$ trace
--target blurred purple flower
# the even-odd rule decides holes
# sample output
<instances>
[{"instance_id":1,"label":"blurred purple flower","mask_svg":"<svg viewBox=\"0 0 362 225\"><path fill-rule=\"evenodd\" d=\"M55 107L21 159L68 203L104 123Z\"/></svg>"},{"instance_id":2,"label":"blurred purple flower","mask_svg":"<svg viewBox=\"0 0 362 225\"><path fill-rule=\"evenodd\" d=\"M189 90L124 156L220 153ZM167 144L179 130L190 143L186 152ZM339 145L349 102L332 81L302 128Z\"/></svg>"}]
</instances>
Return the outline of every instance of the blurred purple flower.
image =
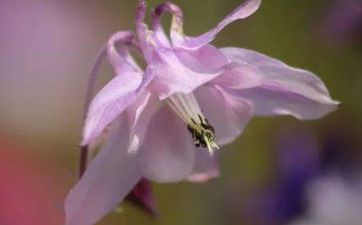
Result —
<instances>
[{"instance_id":1,"label":"blurred purple flower","mask_svg":"<svg viewBox=\"0 0 362 225\"><path fill-rule=\"evenodd\" d=\"M315 180L309 184L308 184L306 196L307 200L307 209L305 215L292 221L289 225L338 225L336 224L361 225L362 217L361 211L362 207L362 183L361 174L355 175L352 180L345 179L342 175L337 172L334 172Z\"/></svg>"},{"instance_id":2,"label":"blurred purple flower","mask_svg":"<svg viewBox=\"0 0 362 225\"><path fill-rule=\"evenodd\" d=\"M282 132L278 141L278 174L279 176L276 183L271 184L266 190L256 194L258 197L256 202L254 211L262 221L262 224L283 224L302 214L306 208L305 194L305 190L309 182L320 174L320 165L318 153L318 143L315 137L305 132L298 132L287 130L286 132Z\"/></svg>"},{"instance_id":3,"label":"blurred purple flower","mask_svg":"<svg viewBox=\"0 0 362 225\"><path fill-rule=\"evenodd\" d=\"M70 192L65 202L66 220L67 225L93 224L114 208L127 194L142 177L158 182L176 182L186 179L193 181L205 181L218 175L217 163L213 152L221 146L231 142L238 137L247 123L253 115L262 116L291 115L300 119L317 119L336 109L339 103L332 100L322 81L311 72L290 67L279 61L264 55L249 50L237 48L225 48L219 49L209 44L224 27L235 20L246 18L255 12L260 5L261 0L248 0L230 14L213 29L197 37L188 37L183 34L183 15L179 7L171 3L160 4L153 12L152 18L153 31L143 22L147 5L141 0L138 7L136 22L137 39L131 31L121 31L112 35L96 64L94 75L97 71L101 60L107 56L117 74L97 95L91 103L85 121L82 145L92 144L104 131L110 125L110 136L105 145L90 164L84 175ZM171 13L173 17L170 31L171 41L166 37L160 22L160 16L166 12ZM130 46L143 55L148 67L143 71L128 52ZM197 147L207 148L208 151L195 149ZM91 83L95 80L93 76Z\"/></svg>"},{"instance_id":4,"label":"blurred purple flower","mask_svg":"<svg viewBox=\"0 0 362 225\"><path fill-rule=\"evenodd\" d=\"M359 150L360 145L358 136L352 125L343 120L342 124L334 123L332 127L327 127L325 131L318 135L323 137L321 142L317 141L315 136L303 130L287 130L278 134L278 166L277 171L278 177L274 182L270 184L262 191L255 194L256 199L252 199L253 205L252 211L263 225L272 224L284 224L309 215L311 201L315 204L320 204L314 199L308 199L310 196L310 188L314 186L322 180L330 179L331 174L345 184L342 185L353 186L354 181L360 182L358 177L360 161ZM318 190L319 195L323 195L323 190ZM338 205L337 200L330 203ZM339 132L342 130L350 130L347 132ZM328 208L338 207L332 205ZM337 223L340 224L351 224L349 223ZM334 187L329 188L334 190Z\"/></svg>"},{"instance_id":5,"label":"blurred purple flower","mask_svg":"<svg viewBox=\"0 0 362 225\"><path fill-rule=\"evenodd\" d=\"M361 43L362 39L362 1L358 0L335 0L331 1L330 5L325 13L323 18L321 24L318 25L318 33L326 40L337 44L349 42L354 41Z\"/></svg>"}]
</instances>

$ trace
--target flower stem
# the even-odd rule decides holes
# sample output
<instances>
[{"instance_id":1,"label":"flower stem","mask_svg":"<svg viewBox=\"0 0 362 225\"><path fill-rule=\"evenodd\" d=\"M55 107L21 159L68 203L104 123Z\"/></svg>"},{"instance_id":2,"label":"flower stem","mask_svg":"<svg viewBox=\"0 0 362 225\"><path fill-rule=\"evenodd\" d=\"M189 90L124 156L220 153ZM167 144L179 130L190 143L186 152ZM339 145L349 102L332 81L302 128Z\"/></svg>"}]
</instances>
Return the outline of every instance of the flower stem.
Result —
<instances>
[{"instance_id":1,"label":"flower stem","mask_svg":"<svg viewBox=\"0 0 362 225\"><path fill-rule=\"evenodd\" d=\"M88 156L88 145L84 145L86 146L82 146L80 147L80 151L79 168L79 179L81 178L85 171L87 166Z\"/></svg>"}]
</instances>

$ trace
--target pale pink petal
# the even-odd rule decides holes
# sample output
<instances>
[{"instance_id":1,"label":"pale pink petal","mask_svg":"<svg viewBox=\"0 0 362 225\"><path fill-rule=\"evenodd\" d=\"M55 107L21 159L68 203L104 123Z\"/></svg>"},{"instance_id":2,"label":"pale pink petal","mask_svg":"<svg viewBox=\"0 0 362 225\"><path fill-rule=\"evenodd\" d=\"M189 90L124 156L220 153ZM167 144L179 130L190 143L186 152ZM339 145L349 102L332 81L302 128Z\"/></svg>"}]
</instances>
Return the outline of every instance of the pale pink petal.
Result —
<instances>
[{"instance_id":1,"label":"pale pink petal","mask_svg":"<svg viewBox=\"0 0 362 225\"><path fill-rule=\"evenodd\" d=\"M142 71L129 53L128 48L130 46L137 47L133 37L132 32L126 31L121 31L112 35L105 48L103 48L96 61L92 71L87 90L85 109L87 112L85 118L85 124L82 144L85 145L93 141L103 131L105 127L109 125L115 117L121 113L134 99L137 95L135 92L137 88L141 90L140 86L144 86L148 84L147 82L141 82L142 78ZM106 86L100 92L90 104L90 98L92 94L100 65L107 54L117 76ZM144 79L142 80L146 80L146 74Z\"/></svg>"},{"instance_id":2,"label":"pale pink petal","mask_svg":"<svg viewBox=\"0 0 362 225\"><path fill-rule=\"evenodd\" d=\"M140 24L138 27L139 38L142 39L141 46L143 53L148 64L146 70L148 75L153 79L152 86L152 90L159 95L160 99L164 99L177 92L190 93L195 89L213 79L222 73L222 69L221 69L206 73L197 72L184 65L171 49L165 48L161 45L156 43L156 39L148 31L146 25Z\"/></svg>"},{"instance_id":3,"label":"pale pink petal","mask_svg":"<svg viewBox=\"0 0 362 225\"><path fill-rule=\"evenodd\" d=\"M154 28L154 37L156 38L157 42L162 44L163 47L167 47L169 48L171 47L171 43L170 42L161 25L155 25L153 26Z\"/></svg>"},{"instance_id":4,"label":"pale pink petal","mask_svg":"<svg viewBox=\"0 0 362 225\"><path fill-rule=\"evenodd\" d=\"M155 37L158 41L160 44L161 42L164 47L171 47L171 44L162 26L161 19L160 15L163 13L165 5L171 4L173 3L166 2L156 7L152 12L152 28L154 32Z\"/></svg>"},{"instance_id":5,"label":"pale pink petal","mask_svg":"<svg viewBox=\"0 0 362 225\"><path fill-rule=\"evenodd\" d=\"M161 105L157 97L146 90L144 90L142 94L135 100L135 102L130 105L127 110L127 114L130 127L130 143L128 148L128 152L133 154L137 152L140 146L144 142L144 137L148 128L149 123L155 112L157 112Z\"/></svg>"},{"instance_id":6,"label":"pale pink petal","mask_svg":"<svg viewBox=\"0 0 362 225\"><path fill-rule=\"evenodd\" d=\"M135 44L133 33L128 31L119 31L110 37L107 43L107 51L108 57L112 65L115 70L116 75L120 75L129 71L142 73L142 71L133 58L130 54L128 50L130 46L134 47L138 50L138 46Z\"/></svg>"},{"instance_id":7,"label":"pale pink petal","mask_svg":"<svg viewBox=\"0 0 362 225\"><path fill-rule=\"evenodd\" d=\"M220 88L215 86L209 87L203 87L198 89L195 93L197 99L200 105L202 111L208 120L210 124L214 127L215 131L216 139L217 144L222 145L232 142L235 138L239 136L250 119L252 117L253 111L252 105L247 101L243 99L234 97L225 92Z\"/></svg>"},{"instance_id":8,"label":"pale pink petal","mask_svg":"<svg viewBox=\"0 0 362 225\"><path fill-rule=\"evenodd\" d=\"M260 71L261 80L260 85L253 88L245 89L233 89L232 93L253 102L254 108L256 115L268 116L279 115L292 115L300 119L317 119L335 110L338 106L339 102L332 100L328 91L323 82L315 75L308 71L291 67L275 59L253 51L236 48L226 48L222 50L229 59L235 62L246 63L256 68Z\"/></svg>"},{"instance_id":9,"label":"pale pink petal","mask_svg":"<svg viewBox=\"0 0 362 225\"><path fill-rule=\"evenodd\" d=\"M155 56L155 53L154 48L161 43L156 43L158 39L156 39L153 31L149 30L148 26L144 22L144 20L146 12L146 3L144 0L140 0L138 5L136 19L136 29L139 42L142 53L144 58L148 64L150 63Z\"/></svg>"},{"instance_id":10,"label":"pale pink petal","mask_svg":"<svg viewBox=\"0 0 362 225\"><path fill-rule=\"evenodd\" d=\"M96 96L93 100L88 111L83 132L83 138L82 145L87 145L93 140L127 107L135 100L138 95L137 90L140 86L142 82L142 75L137 72L131 72L130 72L114 77Z\"/></svg>"},{"instance_id":11,"label":"pale pink petal","mask_svg":"<svg viewBox=\"0 0 362 225\"><path fill-rule=\"evenodd\" d=\"M207 73L203 73L192 70L184 65L180 61L173 52L165 49L161 50L159 48L158 53L159 60L158 62L155 60L152 65L148 65L149 73L153 74L154 78L153 87L159 93L160 99L164 99L175 93L180 92L185 93L189 93L193 91L200 86L208 82L221 74L222 74L223 69L217 70Z\"/></svg>"},{"instance_id":12,"label":"pale pink petal","mask_svg":"<svg viewBox=\"0 0 362 225\"><path fill-rule=\"evenodd\" d=\"M219 86L224 87L235 89L242 89L254 87L259 86L263 80L263 77L258 68L252 65L246 63L240 62L232 62L224 67L224 72L219 76L211 81L209 84L215 84Z\"/></svg>"},{"instance_id":13,"label":"pale pink petal","mask_svg":"<svg viewBox=\"0 0 362 225\"><path fill-rule=\"evenodd\" d=\"M239 96L252 102L255 110L255 114L261 116L290 115L291 115L299 119L307 120L311 120L320 118L337 109L339 104L340 103L334 102L321 102L313 99L308 96L302 95L293 91L287 87L276 84L277 85L270 84L272 85L262 85L258 87L249 89L244 89L233 93Z\"/></svg>"},{"instance_id":14,"label":"pale pink petal","mask_svg":"<svg viewBox=\"0 0 362 225\"><path fill-rule=\"evenodd\" d=\"M237 8L221 21L216 27L205 33L199 36L195 37L185 37L180 34L171 35L174 46L177 47L187 49L197 49L210 43L222 29L228 25L236 20L243 19L253 14L259 7L261 3L261 0L247 0Z\"/></svg>"},{"instance_id":15,"label":"pale pink petal","mask_svg":"<svg viewBox=\"0 0 362 225\"><path fill-rule=\"evenodd\" d=\"M131 156L127 154L128 136L128 130L126 123L122 123L113 132L105 146L100 151L96 157L92 160L84 175L72 189L66 198L65 205L66 225L91 225L95 223L108 213L112 211L119 202L122 201L135 185L141 178L137 163L137 158L133 155Z\"/></svg>"},{"instance_id":16,"label":"pale pink petal","mask_svg":"<svg viewBox=\"0 0 362 225\"><path fill-rule=\"evenodd\" d=\"M218 49L211 45L206 45L196 50L174 49L174 52L178 58L181 62L183 64L194 71L200 72L202 73L213 72L218 69L219 69L228 63L228 60L224 54Z\"/></svg>"},{"instance_id":17,"label":"pale pink petal","mask_svg":"<svg viewBox=\"0 0 362 225\"><path fill-rule=\"evenodd\" d=\"M98 77L100 67L103 61L107 58L107 53L111 62L115 69L116 74L120 74L129 70L136 70L141 71L138 65L134 62L133 58L129 55L128 47L134 45L133 41L133 36L132 32L128 31L120 31L111 36L106 46L102 48L97 56L92 68L90 76L87 87L85 104L84 107L84 121L90 104L93 94L96 81Z\"/></svg>"},{"instance_id":18,"label":"pale pink petal","mask_svg":"<svg viewBox=\"0 0 362 225\"><path fill-rule=\"evenodd\" d=\"M142 171L143 176L151 180L159 182L178 182L185 178L191 171L193 167L195 159L195 152L191 135L189 134L186 126L172 109L168 107L164 107L151 119L144 143L139 151L140 160L139 165Z\"/></svg>"},{"instance_id":19,"label":"pale pink petal","mask_svg":"<svg viewBox=\"0 0 362 225\"><path fill-rule=\"evenodd\" d=\"M191 173L186 179L191 182L203 183L211 179L219 176L219 171L218 158L215 152L212 156L207 150L197 148L199 149L195 149L196 153L195 158L195 163L193 169Z\"/></svg>"},{"instance_id":20,"label":"pale pink petal","mask_svg":"<svg viewBox=\"0 0 362 225\"><path fill-rule=\"evenodd\" d=\"M170 33L171 37L175 32L181 32L182 34L183 24L183 13L181 9L176 4L169 2L165 2L160 4L152 11L152 27L155 33L155 36L158 41L162 43L167 43L163 45L171 48L171 43L170 43L168 38L163 30L162 25L160 21L161 20L161 16L166 12L171 13L172 15L172 20L170 29Z\"/></svg>"},{"instance_id":21,"label":"pale pink petal","mask_svg":"<svg viewBox=\"0 0 362 225\"><path fill-rule=\"evenodd\" d=\"M148 65L146 71L153 80L152 85L152 90L158 94L161 100L177 92L190 93L195 89L213 79L222 73L222 69L206 73L194 71L183 64L175 54L173 50L164 46L155 36L153 32L148 29L147 25L143 23L145 6L144 4L140 4L139 7L137 22L137 32L143 54Z\"/></svg>"}]
</instances>

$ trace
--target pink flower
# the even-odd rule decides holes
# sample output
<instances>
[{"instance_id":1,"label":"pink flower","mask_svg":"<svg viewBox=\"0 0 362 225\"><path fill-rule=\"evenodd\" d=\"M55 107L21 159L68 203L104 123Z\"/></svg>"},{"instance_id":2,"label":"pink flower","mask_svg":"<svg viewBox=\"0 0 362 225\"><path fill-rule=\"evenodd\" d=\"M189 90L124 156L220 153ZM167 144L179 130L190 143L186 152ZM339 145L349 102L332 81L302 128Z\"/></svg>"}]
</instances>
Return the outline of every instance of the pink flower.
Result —
<instances>
[{"instance_id":1,"label":"pink flower","mask_svg":"<svg viewBox=\"0 0 362 225\"><path fill-rule=\"evenodd\" d=\"M185 179L193 181L205 181L219 174L214 153L219 147L229 143L239 136L250 119L253 115L264 116L291 115L299 119L317 119L336 109L339 103L332 100L322 81L309 71L294 68L267 56L249 50L237 48L216 48L210 44L220 30L231 22L248 17L256 11L262 0L248 0L231 13L213 29L197 37L188 37L183 34L183 12L173 3L160 4L152 13L152 31L143 21L145 16L146 6L144 0L139 3L136 21L137 38L131 31L120 31L111 36L103 53L96 64L95 73L100 61L106 55L113 66L116 75L96 96L91 102L85 121L82 145L90 145L110 125L110 136L104 146L90 164L84 175L70 192L65 203L66 225L80 225L93 224L113 209L131 190L142 177L158 182L177 182ZM160 16L166 12L172 13L171 40L167 38L160 24ZM142 54L147 64L144 70L135 62L128 51L130 46Z\"/></svg>"}]
</instances>

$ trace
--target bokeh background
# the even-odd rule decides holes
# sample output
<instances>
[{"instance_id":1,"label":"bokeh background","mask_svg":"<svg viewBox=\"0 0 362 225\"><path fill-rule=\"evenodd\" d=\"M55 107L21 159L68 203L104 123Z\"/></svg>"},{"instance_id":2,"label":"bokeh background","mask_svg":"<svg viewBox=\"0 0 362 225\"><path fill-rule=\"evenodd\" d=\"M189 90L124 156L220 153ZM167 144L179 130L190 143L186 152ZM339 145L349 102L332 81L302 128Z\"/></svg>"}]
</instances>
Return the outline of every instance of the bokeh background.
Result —
<instances>
[{"instance_id":1,"label":"bokeh background","mask_svg":"<svg viewBox=\"0 0 362 225\"><path fill-rule=\"evenodd\" d=\"M110 214L101 221L99 225L126 224L147 224L182 225L186 224L241 225L278 225L283 224L304 225L362 225L362 186L361 165L362 119L362 0L300 0L296 1L276 0L264 0L260 9L251 17L228 26L214 42L216 46L235 46L253 49L279 59L295 67L300 67L313 71L322 78L334 98L343 102L343 107L319 121L301 122L289 117L269 118L254 118L241 137L236 142L220 150L221 168L221 177L205 184L153 184L156 203L160 214L158 219L154 219L129 203L122 204L122 210ZM133 29L136 0L76 0L53 1L45 0L0 0L0 225L55 225L63 223L63 200L77 178L78 142L80 138L82 111L87 80L91 65L99 49L114 31ZM185 30L187 34L196 35L211 28L233 9L240 4L241 0L205 0L201 1L177 0L185 15ZM111 77L110 69L104 66L99 88ZM147 3L152 7L162 2L157 0L151 0ZM165 25L169 25L169 17L165 17Z\"/></svg>"}]
</instances>

